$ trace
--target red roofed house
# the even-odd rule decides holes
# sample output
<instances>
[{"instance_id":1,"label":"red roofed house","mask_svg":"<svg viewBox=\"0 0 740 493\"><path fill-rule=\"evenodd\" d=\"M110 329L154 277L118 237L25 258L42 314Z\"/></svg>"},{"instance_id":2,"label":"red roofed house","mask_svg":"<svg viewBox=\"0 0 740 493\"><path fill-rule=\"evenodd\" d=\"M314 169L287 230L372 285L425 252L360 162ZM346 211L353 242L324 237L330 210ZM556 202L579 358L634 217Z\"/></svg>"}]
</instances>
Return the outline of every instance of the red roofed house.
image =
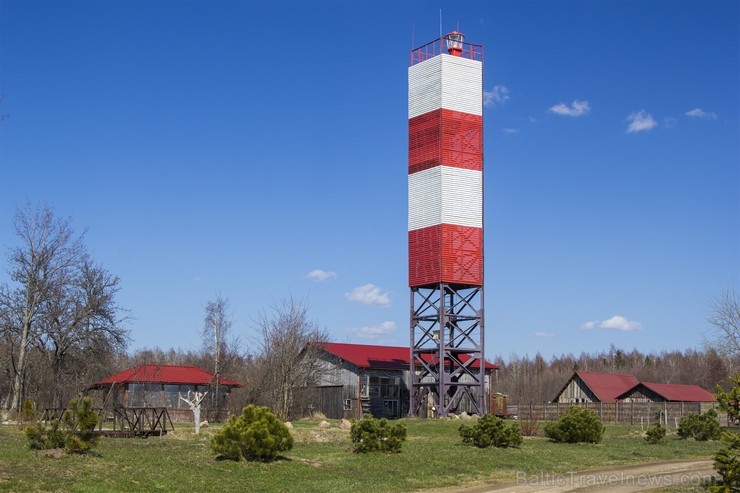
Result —
<instances>
[{"instance_id":1,"label":"red roofed house","mask_svg":"<svg viewBox=\"0 0 740 493\"><path fill-rule=\"evenodd\" d=\"M567 403L601 402L612 403L619 401L625 402L716 402L713 394L699 386L693 385L667 384L640 382L632 375L576 371L552 402Z\"/></svg>"},{"instance_id":2,"label":"red roofed house","mask_svg":"<svg viewBox=\"0 0 740 493\"><path fill-rule=\"evenodd\" d=\"M570 403L602 402L615 403L620 395L639 384L638 380L633 375L581 371L577 370L551 402Z\"/></svg>"},{"instance_id":3,"label":"red roofed house","mask_svg":"<svg viewBox=\"0 0 740 493\"><path fill-rule=\"evenodd\" d=\"M304 408L295 411L299 414L308 414L319 411L331 418L359 418L364 413L369 413L378 418L397 418L408 415L409 393L410 347L404 347L334 343L327 343L320 346L319 358L322 368L318 385L304 390L305 394L295 402ZM487 382L492 381L488 377L499 367L486 361L485 366Z\"/></svg>"},{"instance_id":4,"label":"red roofed house","mask_svg":"<svg viewBox=\"0 0 740 493\"><path fill-rule=\"evenodd\" d=\"M101 390L106 391L105 401L112 400L113 406L134 407L166 407L174 420L180 413L192 420L188 404L178 398L181 394L185 398L189 392L214 392L215 378L210 372L194 366L142 364L110 376L88 386L87 390ZM221 377L219 381L219 409L227 409L231 390L243 386L238 382ZM214 401L207 397L203 402L203 408L212 407Z\"/></svg>"},{"instance_id":5,"label":"red roofed house","mask_svg":"<svg viewBox=\"0 0 740 493\"><path fill-rule=\"evenodd\" d=\"M618 399L627 402L716 402L716 398L712 393L697 385L667 384L642 382L620 395Z\"/></svg>"}]
</instances>

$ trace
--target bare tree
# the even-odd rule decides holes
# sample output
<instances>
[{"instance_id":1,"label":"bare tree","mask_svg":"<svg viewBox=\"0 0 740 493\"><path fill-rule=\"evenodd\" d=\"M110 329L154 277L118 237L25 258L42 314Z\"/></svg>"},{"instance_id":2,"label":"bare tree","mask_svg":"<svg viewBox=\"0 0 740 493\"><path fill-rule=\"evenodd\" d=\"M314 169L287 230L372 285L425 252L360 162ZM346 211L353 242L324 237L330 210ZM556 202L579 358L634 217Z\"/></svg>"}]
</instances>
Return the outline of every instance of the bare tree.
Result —
<instances>
[{"instance_id":1,"label":"bare tree","mask_svg":"<svg viewBox=\"0 0 740 493\"><path fill-rule=\"evenodd\" d=\"M214 384L215 390L212 394L217 414L220 409L220 397L219 388L220 380L223 368L223 361L224 357L228 351L227 342L231 333L232 322L228 313L229 301L218 292L215 301L209 301L205 308L206 313L204 322L203 333L203 347L204 353L212 355L214 362ZM230 341L237 345L238 341Z\"/></svg>"},{"instance_id":2,"label":"bare tree","mask_svg":"<svg viewBox=\"0 0 740 493\"><path fill-rule=\"evenodd\" d=\"M17 210L14 222L15 233L20 238L21 244L10 249L9 257L10 263L9 272L11 280L18 285L14 290L4 285L0 291L0 309L4 312L7 328L14 336L17 352L17 356L12 363L12 370L14 378L10 409L18 411L23 400L23 395L27 352L34 339L38 337L37 328L37 320L44 303L68 276L76 263L83 253L82 237L74 237L69 219L56 219L49 207L32 208L28 203L25 208Z\"/></svg>"},{"instance_id":3,"label":"bare tree","mask_svg":"<svg viewBox=\"0 0 740 493\"><path fill-rule=\"evenodd\" d=\"M83 366L87 363L80 360L80 356L87 354L95 358L111 353L122 352L126 347L128 340L127 332L122 326L125 319L124 312L115 302L115 296L119 290L120 279L99 266L94 264L84 255L66 279L61 279L44 302L39 321L38 336L35 340L35 345L49 365L52 377L53 407L57 408L62 407L62 378L75 370L74 366Z\"/></svg>"},{"instance_id":4,"label":"bare tree","mask_svg":"<svg viewBox=\"0 0 740 493\"><path fill-rule=\"evenodd\" d=\"M89 260L82 241L84 235L75 236L68 219L55 218L52 209L47 206L36 207L26 204L25 208L17 210L13 227L21 243L9 251L9 274L16 287L0 286L0 318L7 334L5 340L12 348L11 357L12 389L8 407L13 410L19 410L25 396L29 355L42 355L51 368L55 399L59 398L60 384L72 356L79 360L87 353L94 357L109 353L109 349L124 349L127 341L126 331L120 327L120 309L113 300L119 288L119 280ZM44 375L35 375L34 381L42 380Z\"/></svg>"},{"instance_id":5,"label":"bare tree","mask_svg":"<svg viewBox=\"0 0 740 493\"><path fill-rule=\"evenodd\" d=\"M281 419L288 419L293 400L293 390L298 387L317 384L319 361L317 357L320 345L328 341L328 332L319 329L318 325L309 319L307 303L289 297L275 304L271 314L262 313L256 322L258 338L256 343L260 351L257 358L261 368L262 392L269 400L268 404Z\"/></svg>"},{"instance_id":6,"label":"bare tree","mask_svg":"<svg viewBox=\"0 0 740 493\"><path fill-rule=\"evenodd\" d=\"M740 358L740 300L735 292L733 288L727 288L719 295L712 300L710 314L707 319L711 326L710 332L706 336L707 344L721 354L733 360Z\"/></svg>"}]
</instances>

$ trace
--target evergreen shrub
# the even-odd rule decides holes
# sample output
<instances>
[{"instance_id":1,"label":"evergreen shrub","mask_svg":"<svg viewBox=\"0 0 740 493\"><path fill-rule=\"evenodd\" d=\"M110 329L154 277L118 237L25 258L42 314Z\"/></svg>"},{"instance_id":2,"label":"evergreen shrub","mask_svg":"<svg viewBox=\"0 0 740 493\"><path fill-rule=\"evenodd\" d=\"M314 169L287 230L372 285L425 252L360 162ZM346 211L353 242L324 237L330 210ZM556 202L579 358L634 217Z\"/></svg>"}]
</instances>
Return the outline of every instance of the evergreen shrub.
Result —
<instances>
[{"instance_id":1,"label":"evergreen shrub","mask_svg":"<svg viewBox=\"0 0 740 493\"><path fill-rule=\"evenodd\" d=\"M656 423L647 429L645 439L648 443L653 444L657 444L664 440L666 436L666 428L660 423Z\"/></svg>"},{"instance_id":2,"label":"evergreen shrub","mask_svg":"<svg viewBox=\"0 0 740 493\"><path fill-rule=\"evenodd\" d=\"M89 396L79 399L72 399L61 420L52 420L48 427L42 422L38 422L25 428L24 433L28 439L30 448L36 450L64 448L67 452L83 454L87 452L99 443L99 438L94 432L100 416L92 408L92 401Z\"/></svg>"},{"instance_id":3,"label":"evergreen shrub","mask_svg":"<svg viewBox=\"0 0 740 493\"><path fill-rule=\"evenodd\" d=\"M293 438L287 426L280 420L266 407L250 405L242 409L242 414L231 416L223 428L214 434L210 441L211 449L222 458L238 461L242 458L249 461L259 461L268 462L276 459L279 453L292 449L293 445Z\"/></svg>"},{"instance_id":4,"label":"evergreen shrub","mask_svg":"<svg viewBox=\"0 0 740 493\"><path fill-rule=\"evenodd\" d=\"M489 414L479 418L473 425L462 424L458 430L463 442L474 445L480 448L485 448L493 446L501 448L514 447L519 447L523 441L523 437L521 429L518 423L514 422L507 424L505 420L494 415Z\"/></svg>"},{"instance_id":5,"label":"evergreen shrub","mask_svg":"<svg viewBox=\"0 0 740 493\"><path fill-rule=\"evenodd\" d=\"M740 436L730 431L724 431L722 438L722 447L714 456L714 465L721 478L718 485L710 486L710 490L715 493L728 493L740 491ZM728 421L738 422L740 418L740 373L736 372L733 377L729 378L730 387L726 392L721 386L717 386L715 394L721 409L727 413Z\"/></svg>"},{"instance_id":6,"label":"evergreen shrub","mask_svg":"<svg viewBox=\"0 0 740 493\"><path fill-rule=\"evenodd\" d=\"M386 418L378 419L371 417L364 417L363 419L353 422L350 431L350 438L353 444L354 451L358 453L376 452L397 453L401 451L401 447L407 436L407 431L406 426L402 423L390 424Z\"/></svg>"},{"instance_id":7,"label":"evergreen shrub","mask_svg":"<svg viewBox=\"0 0 740 493\"><path fill-rule=\"evenodd\" d=\"M556 421L546 423L544 427L544 434L554 442L577 443L599 443L603 438L605 427L601 422L597 414L593 411L577 407L571 407L567 412Z\"/></svg>"},{"instance_id":8,"label":"evergreen shrub","mask_svg":"<svg viewBox=\"0 0 740 493\"><path fill-rule=\"evenodd\" d=\"M731 493L740 491L740 436L734 433L725 432L722 437L723 446L714 456L714 466L718 473L722 478L719 485L711 486L710 489L713 493Z\"/></svg>"},{"instance_id":9,"label":"evergreen shrub","mask_svg":"<svg viewBox=\"0 0 740 493\"><path fill-rule=\"evenodd\" d=\"M698 441L719 440L721 436L721 428L718 419L717 413L714 409L710 409L703 414L699 414L691 413L681 418L679 424L677 432L682 439L687 439L692 438Z\"/></svg>"}]
</instances>

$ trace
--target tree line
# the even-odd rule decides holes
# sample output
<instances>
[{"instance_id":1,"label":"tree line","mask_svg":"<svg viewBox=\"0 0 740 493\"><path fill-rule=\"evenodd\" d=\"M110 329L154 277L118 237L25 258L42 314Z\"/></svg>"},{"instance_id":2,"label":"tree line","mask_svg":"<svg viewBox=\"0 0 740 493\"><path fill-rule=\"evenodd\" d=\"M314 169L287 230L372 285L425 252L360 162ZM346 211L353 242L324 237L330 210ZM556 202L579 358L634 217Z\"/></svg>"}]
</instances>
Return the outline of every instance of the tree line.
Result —
<instances>
[{"instance_id":1,"label":"tree line","mask_svg":"<svg viewBox=\"0 0 740 493\"><path fill-rule=\"evenodd\" d=\"M698 385L712 392L716 389L717 385L726 385L730 376L734 373L738 363L737 359L723 355L715 349L711 348L665 351L658 353L644 353L636 349L627 351L611 345L608 350L594 353L568 354L554 356L547 360L539 353L534 356L522 356L512 355L506 361L499 355L493 360L499 367L494 385L495 391L508 395L510 403L538 403L551 401L566 384L575 371L585 371L627 374L634 375L640 382L683 384Z\"/></svg>"}]
</instances>

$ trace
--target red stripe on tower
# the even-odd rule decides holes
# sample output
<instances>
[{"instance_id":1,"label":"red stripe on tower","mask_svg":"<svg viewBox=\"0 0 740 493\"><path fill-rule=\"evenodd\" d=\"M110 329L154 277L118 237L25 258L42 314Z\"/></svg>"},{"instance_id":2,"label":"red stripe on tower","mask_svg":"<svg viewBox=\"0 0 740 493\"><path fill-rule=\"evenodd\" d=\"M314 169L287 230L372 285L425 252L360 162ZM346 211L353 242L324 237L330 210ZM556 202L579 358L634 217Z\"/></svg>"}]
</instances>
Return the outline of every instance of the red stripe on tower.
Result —
<instances>
[{"instance_id":1,"label":"red stripe on tower","mask_svg":"<svg viewBox=\"0 0 740 493\"><path fill-rule=\"evenodd\" d=\"M415 287L443 283L483 286L483 185L482 102L482 51L467 51L448 44L446 53L413 52L409 72L409 136L408 177L409 197L408 224L409 256L409 287Z\"/></svg>"}]
</instances>

